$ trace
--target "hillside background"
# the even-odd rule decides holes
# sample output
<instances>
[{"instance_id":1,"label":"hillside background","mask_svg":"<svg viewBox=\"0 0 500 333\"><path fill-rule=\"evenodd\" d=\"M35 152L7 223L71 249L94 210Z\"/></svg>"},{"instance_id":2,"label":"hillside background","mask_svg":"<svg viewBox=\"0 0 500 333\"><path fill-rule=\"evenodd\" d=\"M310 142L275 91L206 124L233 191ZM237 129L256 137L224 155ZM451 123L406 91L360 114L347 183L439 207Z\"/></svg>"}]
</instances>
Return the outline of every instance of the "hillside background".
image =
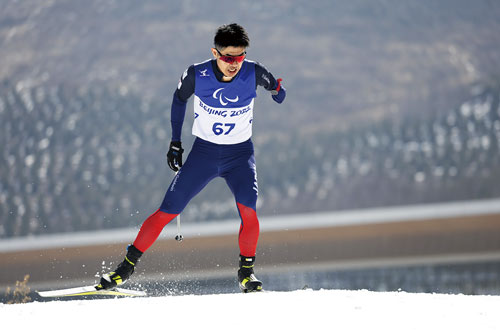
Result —
<instances>
[{"instance_id":1,"label":"hillside background","mask_svg":"<svg viewBox=\"0 0 500 333\"><path fill-rule=\"evenodd\" d=\"M252 40L247 57L262 63L277 77L282 77L288 94L285 103L277 105L263 89L258 90L254 128L259 185L259 215L338 210L499 197L500 161L500 3L494 1L432 0L408 1L385 0L371 1L185 1L9 0L0 2L0 237L5 237L137 226L158 207L173 176L164 158L170 139L170 100L181 74L190 64L210 58L213 35L219 25L235 21L246 27ZM222 180L215 180L183 211L183 221L195 222L238 217L232 196ZM190 148L192 116L188 111L183 131L184 146Z\"/></svg>"}]
</instances>

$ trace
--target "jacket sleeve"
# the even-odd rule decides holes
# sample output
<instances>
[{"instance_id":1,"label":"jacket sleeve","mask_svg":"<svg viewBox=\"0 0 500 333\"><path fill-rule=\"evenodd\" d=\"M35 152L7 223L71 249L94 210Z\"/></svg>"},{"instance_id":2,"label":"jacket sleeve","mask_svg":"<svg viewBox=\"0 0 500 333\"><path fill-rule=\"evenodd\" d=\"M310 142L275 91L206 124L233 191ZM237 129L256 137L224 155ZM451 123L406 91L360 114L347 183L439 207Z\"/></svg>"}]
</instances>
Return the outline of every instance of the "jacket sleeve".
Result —
<instances>
[{"instance_id":1,"label":"jacket sleeve","mask_svg":"<svg viewBox=\"0 0 500 333\"><path fill-rule=\"evenodd\" d=\"M277 103L282 103L286 96L286 91L282 83L279 83L272 74L272 73L267 70L262 64L256 62L255 66L256 80L256 86L263 86L265 90L271 91L275 90L280 87L276 94L273 94L272 97Z\"/></svg>"},{"instance_id":2,"label":"jacket sleeve","mask_svg":"<svg viewBox=\"0 0 500 333\"><path fill-rule=\"evenodd\" d=\"M171 115L172 137L172 141L181 141L182 126L184 121L187 103L187 101L191 96L194 92L195 83L194 70L194 64L185 71L179 81L177 88L174 92L171 107Z\"/></svg>"}]
</instances>

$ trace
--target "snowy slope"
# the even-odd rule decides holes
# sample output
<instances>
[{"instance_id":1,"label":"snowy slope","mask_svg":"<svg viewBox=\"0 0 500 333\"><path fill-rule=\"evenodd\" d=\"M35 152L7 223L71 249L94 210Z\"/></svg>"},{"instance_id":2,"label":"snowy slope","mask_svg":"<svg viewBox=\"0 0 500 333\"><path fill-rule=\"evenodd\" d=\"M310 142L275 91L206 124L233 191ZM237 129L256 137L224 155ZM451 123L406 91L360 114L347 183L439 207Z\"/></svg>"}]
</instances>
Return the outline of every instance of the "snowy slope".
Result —
<instances>
[{"instance_id":1,"label":"snowy slope","mask_svg":"<svg viewBox=\"0 0 500 333\"><path fill-rule=\"evenodd\" d=\"M0 304L0 327L14 329L18 332L35 332L49 328L51 332L152 332L156 330L163 332L311 332L406 332L454 332L500 332L500 296L478 296L396 293L379 293L367 291L305 290L290 292L268 292L257 294L229 294L197 296L193 295L181 296L117 299L41 302L13 305Z\"/></svg>"}]
</instances>

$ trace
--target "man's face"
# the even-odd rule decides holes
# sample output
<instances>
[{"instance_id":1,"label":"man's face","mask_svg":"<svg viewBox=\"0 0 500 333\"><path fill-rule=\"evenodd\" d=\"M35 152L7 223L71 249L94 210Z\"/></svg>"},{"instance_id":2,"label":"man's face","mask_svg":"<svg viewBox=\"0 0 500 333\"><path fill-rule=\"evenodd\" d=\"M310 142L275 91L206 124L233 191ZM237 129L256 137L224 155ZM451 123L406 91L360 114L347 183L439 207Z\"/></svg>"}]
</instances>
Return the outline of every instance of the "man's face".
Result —
<instances>
[{"instance_id":1,"label":"man's face","mask_svg":"<svg viewBox=\"0 0 500 333\"><path fill-rule=\"evenodd\" d=\"M221 71L227 80L231 80L238 73L242 66L245 54L245 47L237 47L229 46L219 50L212 48L213 56L217 59L217 63L218 67Z\"/></svg>"}]
</instances>

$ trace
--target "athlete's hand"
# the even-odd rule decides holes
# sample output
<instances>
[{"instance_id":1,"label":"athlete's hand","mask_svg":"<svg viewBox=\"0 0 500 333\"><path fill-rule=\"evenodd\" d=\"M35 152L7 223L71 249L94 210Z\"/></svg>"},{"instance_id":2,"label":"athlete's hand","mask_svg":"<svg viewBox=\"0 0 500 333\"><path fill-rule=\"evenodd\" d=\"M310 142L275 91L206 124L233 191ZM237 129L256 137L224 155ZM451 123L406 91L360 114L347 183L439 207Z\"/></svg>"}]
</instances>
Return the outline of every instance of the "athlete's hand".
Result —
<instances>
[{"instance_id":1,"label":"athlete's hand","mask_svg":"<svg viewBox=\"0 0 500 333\"><path fill-rule=\"evenodd\" d=\"M282 79L280 77L277 81L277 87L273 90L271 90L271 92L273 100L277 102L278 103L282 103L286 96L286 91L284 87L281 84Z\"/></svg>"},{"instance_id":2,"label":"athlete's hand","mask_svg":"<svg viewBox=\"0 0 500 333\"><path fill-rule=\"evenodd\" d=\"M170 144L169 150L167 154L168 165L173 171L177 172L182 166L182 155L183 151L182 146L180 141L172 141Z\"/></svg>"}]
</instances>

